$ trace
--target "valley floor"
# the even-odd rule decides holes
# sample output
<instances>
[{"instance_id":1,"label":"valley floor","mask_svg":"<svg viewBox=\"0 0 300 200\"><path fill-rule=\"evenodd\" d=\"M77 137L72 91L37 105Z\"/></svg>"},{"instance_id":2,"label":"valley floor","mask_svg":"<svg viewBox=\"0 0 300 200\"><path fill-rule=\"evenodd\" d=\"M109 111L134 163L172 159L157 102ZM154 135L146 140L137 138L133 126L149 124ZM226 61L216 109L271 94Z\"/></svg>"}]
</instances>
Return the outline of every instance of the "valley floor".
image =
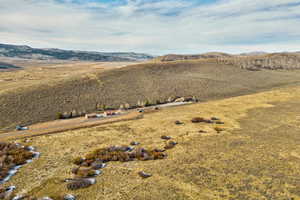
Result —
<instances>
[{"instance_id":1,"label":"valley floor","mask_svg":"<svg viewBox=\"0 0 300 200\"><path fill-rule=\"evenodd\" d=\"M41 154L40 158L20 169L19 173L6 185L16 185L18 193L27 192L40 196L71 193L78 196L78 199L108 199L140 200L175 199L203 200L226 199L239 200L252 199L300 199L300 87L290 87L260 93L197 104L163 109L158 112L146 114L143 119L122 122L66 132L54 135L49 135L32 138L28 144L36 147ZM97 183L89 188L71 192L67 190L62 180L71 177L72 159L78 156L83 156L94 149L116 145L127 145L132 141L139 141L142 147L150 148L163 147L165 142L160 139L162 135L171 136L179 144L173 149L168 151L168 157L162 160L122 162L108 163L107 167L103 169L103 174L97 177ZM205 124L194 124L190 122L193 117L213 117L217 117L224 121L225 125ZM141 170L154 175L147 179L142 179L136 174ZM217 134L214 127L221 127L226 130ZM174 125L176 120L183 121L184 125ZM208 133L199 133L200 129Z\"/></svg>"}]
</instances>

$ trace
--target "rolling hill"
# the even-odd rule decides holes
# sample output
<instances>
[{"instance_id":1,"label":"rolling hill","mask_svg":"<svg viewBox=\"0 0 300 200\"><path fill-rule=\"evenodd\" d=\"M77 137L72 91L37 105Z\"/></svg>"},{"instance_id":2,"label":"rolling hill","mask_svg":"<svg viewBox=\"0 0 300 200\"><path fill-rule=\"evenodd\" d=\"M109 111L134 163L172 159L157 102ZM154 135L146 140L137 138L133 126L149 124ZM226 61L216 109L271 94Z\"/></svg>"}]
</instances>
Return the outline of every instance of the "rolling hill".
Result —
<instances>
[{"instance_id":1,"label":"rolling hill","mask_svg":"<svg viewBox=\"0 0 300 200\"><path fill-rule=\"evenodd\" d=\"M79 112L82 111L91 112L95 111L99 105L117 108L122 104L128 103L132 106L137 105L139 101L146 101L155 102L159 100L164 101L170 97L181 96L194 96L201 101L203 101L247 94L275 87L300 83L300 71L278 70L269 70L253 71L241 68L233 64L219 62L219 59L204 59L200 60L151 63L135 65L94 74L89 76L72 77L66 80L55 83L35 85L30 87L22 87L9 91L2 92L0 96L0 128L11 128L18 124L27 124L56 119L58 113L75 111Z\"/></svg>"},{"instance_id":2,"label":"rolling hill","mask_svg":"<svg viewBox=\"0 0 300 200\"><path fill-rule=\"evenodd\" d=\"M16 194L27 194L37 198L48 197L56 200L67 194L73 194L78 200L93 199L110 200L114 199L131 200L151 200L155 199L182 200L211 200L220 199L224 200L269 199L300 199L299 187L300 129L299 123L300 101L300 86L288 87L259 93L203 103L163 109L156 112L146 113L142 119L130 121L126 121L89 128L74 130L52 135L47 135L31 138L23 145L30 145L36 148L41 154L40 158L25 166L8 183L17 187ZM167 142L161 139L162 134L169 136L178 143L174 148L166 151L166 159L140 161L136 160L128 162L108 162L101 175L96 177L96 183L90 187L77 190L68 190L65 179L73 177L71 171L78 166L73 164L74 159L85 156L97 150L115 145L129 145L133 140L140 143L135 149L163 149ZM192 123L191 119L195 117L211 117L215 115L225 123L221 125L203 123ZM153 175L149 178L143 179L137 174L142 171ZM224 131L217 133L214 127L222 127ZM177 119L184 123L180 125L174 124ZM16 141L23 142L24 138Z\"/></svg>"},{"instance_id":3,"label":"rolling hill","mask_svg":"<svg viewBox=\"0 0 300 200\"><path fill-rule=\"evenodd\" d=\"M153 59L153 62L168 62L186 60L196 60L207 59L211 58L216 59L218 63L223 64L227 64L234 65L241 68L250 70L271 69L269 70L281 69L285 70L290 69L300 69L300 56L299 52L289 53L270 53L270 54L262 52L256 52L233 55L224 53L216 52L211 52L211 53L191 55L181 55L171 54L163 56L158 57Z\"/></svg>"},{"instance_id":4,"label":"rolling hill","mask_svg":"<svg viewBox=\"0 0 300 200\"><path fill-rule=\"evenodd\" d=\"M20 58L27 59L50 60L65 60L88 61L141 61L151 59L154 57L148 54L144 54L129 52L116 52L112 53L102 52L78 51L69 50L55 49L44 49L32 48L28 46L13 45L5 44L0 44L0 56L7 57Z\"/></svg>"},{"instance_id":5,"label":"rolling hill","mask_svg":"<svg viewBox=\"0 0 300 200\"><path fill-rule=\"evenodd\" d=\"M208 52L210 53L198 54L183 55L177 54L170 54L158 57L153 60L156 61L167 62L171 61L188 60L193 60L202 59L211 58L228 57L232 57L233 55L228 54L220 52Z\"/></svg>"},{"instance_id":6,"label":"rolling hill","mask_svg":"<svg viewBox=\"0 0 300 200\"><path fill-rule=\"evenodd\" d=\"M255 70L267 69L272 70L287 70L300 69L300 54L295 52L296 53L280 53L264 54L252 56L237 56L229 58L221 57L223 58L218 58L218 62L222 63L231 64L239 67L244 69Z\"/></svg>"}]
</instances>

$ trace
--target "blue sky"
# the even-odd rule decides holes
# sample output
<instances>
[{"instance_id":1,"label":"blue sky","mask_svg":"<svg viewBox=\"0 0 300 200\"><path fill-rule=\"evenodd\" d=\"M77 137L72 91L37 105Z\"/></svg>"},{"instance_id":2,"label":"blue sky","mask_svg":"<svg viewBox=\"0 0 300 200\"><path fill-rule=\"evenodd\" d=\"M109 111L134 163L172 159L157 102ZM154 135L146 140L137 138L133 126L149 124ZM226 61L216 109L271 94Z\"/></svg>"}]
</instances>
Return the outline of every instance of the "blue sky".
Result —
<instances>
[{"instance_id":1,"label":"blue sky","mask_svg":"<svg viewBox=\"0 0 300 200\"><path fill-rule=\"evenodd\" d=\"M128 51L143 52L158 55L172 53L200 53L212 51L221 51L231 53L235 53L255 51L300 51L300 0L0 0L0 43L24 44L36 47L104 51Z\"/></svg>"}]
</instances>

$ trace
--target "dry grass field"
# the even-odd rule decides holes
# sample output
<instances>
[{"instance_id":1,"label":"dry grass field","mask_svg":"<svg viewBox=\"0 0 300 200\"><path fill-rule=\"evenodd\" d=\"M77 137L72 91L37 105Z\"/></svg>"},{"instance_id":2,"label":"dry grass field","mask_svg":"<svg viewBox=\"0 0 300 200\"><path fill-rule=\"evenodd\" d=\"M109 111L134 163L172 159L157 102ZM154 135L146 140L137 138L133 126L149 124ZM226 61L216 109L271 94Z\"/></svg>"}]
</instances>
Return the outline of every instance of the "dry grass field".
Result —
<instances>
[{"instance_id":1,"label":"dry grass field","mask_svg":"<svg viewBox=\"0 0 300 200\"><path fill-rule=\"evenodd\" d=\"M29 144L37 147L37 150L41 152L41 157L32 163L25 166L7 185L16 185L18 193L30 193L38 196L74 193L79 199L92 200L90 199L147 200L167 199L208 200L223 199L238 200L274 199L283 200L300 199L300 104L300 87L298 86L264 92L203 103L163 109L157 112L146 114L143 119L66 132L58 134L32 138ZM83 156L95 149L112 145L119 145L128 144L132 141L138 141L142 147L163 147L164 141L159 138L163 135L171 136L179 144L174 148L168 151L168 158L161 160L149 161L111 162L103 170L103 174L97 177L97 183L89 188L71 192L67 190L63 178L71 178L72 159L78 156ZM193 117L211 117L214 116L218 117L226 123L222 125L208 124L195 124L190 121ZM143 179L136 174L142 170L154 175L147 179ZM215 132L215 126L226 129L220 133ZM174 125L175 120L183 121L184 125ZM199 133L200 129L208 133Z\"/></svg>"},{"instance_id":2,"label":"dry grass field","mask_svg":"<svg viewBox=\"0 0 300 200\"><path fill-rule=\"evenodd\" d=\"M271 70L251 71L227 64L218 64L212 59L206 60L184 61L160 63L151 63L134 65L117 69L102 71L107 64L93 64L89 63L85 64L79 63L70 66L62 65L55 65L51 67L30 68L13 72L4 72L0 74L0 80L8 79L8 81L2 81L0 88L0 129L5 130L13 128L18 124L27 125L56 119L58 113L75 111L80 112L84 111L88 112L92 112L96 110L97 105L104 105L117 108L122 104L136 105L138 101L147 101L156 102L157 100L164 101L170 97L179 96L195 96L201 101L210 100L242 95L270 89L279 86L291 85L299 82L300 78L300 71L295 70ZM118 66L118 63L113 63L114 67Z\"/></svg>"},{"instance_id":3,"label":"dry grass field","mask_svg":"<svg viewBox=\"0 0 300 200\"><path fill-rule=\"evenodd\" d=\"M0 94L5 92L14 91L17 89L25 90L33 86L42 85L55 85L71 78L81 78L87 76L92 76L91 74L122 67L132 64L137 64L132 62L95 62L61 61L45 61L39 60L9 59L4 59L9 63L13 64L17 66L23 67L23 70L14 71L0 72Z\"/></svg>"}]
</instances>

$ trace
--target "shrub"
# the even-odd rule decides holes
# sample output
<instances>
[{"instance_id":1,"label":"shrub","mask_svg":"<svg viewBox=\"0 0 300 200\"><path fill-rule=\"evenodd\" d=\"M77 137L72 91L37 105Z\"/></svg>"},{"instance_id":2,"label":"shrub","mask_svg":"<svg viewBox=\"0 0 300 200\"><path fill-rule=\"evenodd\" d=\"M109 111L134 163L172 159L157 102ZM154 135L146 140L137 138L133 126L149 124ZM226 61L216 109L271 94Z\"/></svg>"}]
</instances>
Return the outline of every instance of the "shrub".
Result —
<instances>
[{"instance_id":1,"label":"shrub","mask_svg":"<svg viewBox=\"0 0 300 200\"><path fill-rule=\"evenodd\" d=\"M133 149L128 146L111 146L113 147L103 148L97 149L92 152L88 153L85 158L85 160L83 163L81 158L76 158L74 162L75 164L83 166L83 165L87 167L92 166L93 163L98 162L102 163L103 162L118 161L122 162L126 162L131 161L135 159L140 160L151 160L162 159L166 157L166 153L162 153L166 150L153 149L155 150L147 150L143 148L137 148L133 151L131 150ZM175 146L177 143L171 141L169 144Z\"/></svg>"},{"instance_id":2,"label":"shrub","mask_svg":"<svg viewBox=\"0 0 300 200\"><path fill-rule=\"evenodd\" d=\"M150 101L147 99L145 103L145 107L151 106L152 105Z\"/></svg>"},{"instance_id":3,"label":"shrub","mask_svg":"<svg viewBox=\"0 0 300 200\"><path fill-rule=\"evenodd\" d=\"M55 200L65 200L64 196L60 195L50 195L49 198ZM30 200L31 200L31 199L30 198Z\"/></svg>"},{"instance_id":4,"label":"shrub","mask_svg":"<svg viewBox=\"0 0 300 200\"><path fill-rule=\"evenodd\" d=\"M220 127L216 127L214 128L217 132L218 133L219 133L223 131L225 131L225 129Z\"/></svg>"},{"instance_id":5,"label":"shrub","mask_svg":"<svg viewBox=\"0 0 300 200\"><path fill-rule=\"evenodd\" d=\"M58 114L57 112L56 118L59 119L63 119L63 115L60 111Z\"/></svg>"},{"instance_id":6,"label":"shrub","mask_svg":"<svg viewBox=\"0 0 300 200\"><path fill-rule=\"evenodd\" d=\"M90 153L88 153L85 157L86 160L95 160L97 156L98 155L94 152Z\"/></svg>"},{"instance_id":7,"label":"shrub","mask_svg":"<svg viewBox=\"0 0 300 200\"><path fill-rule=\"evenodd\" d=\"M177 125L182 125L184 123L178 120L176 120L175 123Z\"/></svg>"},{"instance_id":8,"label":"shrub","mask_svg":"<svg viewBox=\"0 0 300 200\"><path fill-rule=\"evenodd\" d=\"M92 177L96 175L97 175L96 171L92 169L78 169L75 174L79 177L83 178Z\"/></svg>"},{"instance_id":9,"label":"shrub","mask_svg":"<svg viewBox=\"0 0 300 200\"><path fill-rule=\"evenodd\" d=\"M165 148L166 150L174 148L177 144L177 142L171 141L170 141L165 145L164 149Z\"/></svg>"},{"instance_id":10,"label":"shrub","mask_svg":"<svg viewBox=\"0 0 300 200\"><path fill-rule=\"evenodd\" d=\"M219 118L215 117L211 117L211 120L221 120Z\"/></svg>"},{"instance_id":11,"label":"shrub","mask_svg":"<svg viewBox=\"0 0 300 200\"><path fill-rule=\"evenodd\" d=\"M33 158L34 154L32 152L24 151L22 153L14 155L13 163L17 165L21 165L26 164L26 161Z\"/></svg>"},{"instance_id":12,"label":"shrub","mask_svg":"<svg viewBox=\"0 0 300 200\"><path fill-rule=\"evenodd\" d=\"M164 135L160 137L162 138L160 139L168 140L172 139L170 138L172 137Z\"/></svg>"},{"instance_id":13,"label":"shrub","mask_svg":"<svg viewBox=\"0 0 300 200\"><path fill-rule=\"evenodd\" d=\"M205 119L201 117L196 117L192 119L191 122L194 123L199 123L204 121Z\"/></svg>"},{"instance_id":14,"label":"shrub","mask_svg":"<svg viewBox=\"0 0 300 200\"><path fill-rule=\"evenodd\" d=\"M139 142L133 141L130 143L130 145L135 146L141 144Z\"/></svg>"},{"instance_id":15,"label":"shrub","mask_svg":"<svg viewBox=\"0 0 300 200\"><path fill-rule=\"evenodd\" d=\"M102 105L97 104L97 110L101 111L105 111L107 108L108 107L104 104L100 104Z\"/></svg>"},{"instance_id":16,"label":"shrub","mask_svg":"<svg viewBox=\"0 0 300 200\"><path fill-rule=\"evenodd\" d=\"M67 184L67 188L70 190L75 190L83 188L85 188L89 187L95 183L95 179L83 179L79 180L73 181Z\"/></svg>"},{"instance_id":17,"label":"shrub","mask_svg":"<svg viewBox=\"0 0 300 200\"><path fill-rule=\"evenodd\" d=\"M80 157L76 157L73 161L74 164L77 165L81 165L83 163L84 159Z\"/></svg>"},{"instance_id":18,"label":"shrub","mask_svg":"<svg viewBox=\"0 0 300 200\"><path fill-rule=\"evenodd\" d=\"M164 159L167 155L165 153L161 152L151 151L150 153L154 160L159 159Z\"/></svg>"},{"instance_id":19,"label":"shrub","mask_svg":"<svg viewBox=\"0 0 300 200\"><path fill-rule=\"evenodd\" d=\"M207 119L200 117L196 117L192 119L191 122L194 123L202 123L200 122L209 123L213 123L213 121L209 119Z\"/></svg>"},{"instance_id":20,"label":"shrub","mask_svg":"<svg viewBox=\"0 0 300 200\"><path fill-rule=\"evenodd\" d=\"M19 145L1 142L0 145L0 158L1 156L0 165L0 180L2 180L8 176L9 175L9 171L15 167L16 166L26 164L28 159L29 160L34 157L34 153L30 152L28 147L23 147Z\"/></svg>"},{"instance_id":21,"label":"shrub","mask_svg":"<svg viewBox=\"0 0 300 200\"><path fill-rule=\"evenodd\" d=\"M91 168L95 170L97 170L105 167L106 165L101 161L93 161L95 162L91 163Z\"/></svg>"},{"instance_id":22,"label":"shrub","mask_svg":"<svg viewBox=\"0 0 300 200\"><path fill-rule=\"evenodd\" d=\"M142 171L141 171L138 173L140 177L144 178L148 178L152 176L152 174L146 173Z\"/></svg>"}]
</instances>

